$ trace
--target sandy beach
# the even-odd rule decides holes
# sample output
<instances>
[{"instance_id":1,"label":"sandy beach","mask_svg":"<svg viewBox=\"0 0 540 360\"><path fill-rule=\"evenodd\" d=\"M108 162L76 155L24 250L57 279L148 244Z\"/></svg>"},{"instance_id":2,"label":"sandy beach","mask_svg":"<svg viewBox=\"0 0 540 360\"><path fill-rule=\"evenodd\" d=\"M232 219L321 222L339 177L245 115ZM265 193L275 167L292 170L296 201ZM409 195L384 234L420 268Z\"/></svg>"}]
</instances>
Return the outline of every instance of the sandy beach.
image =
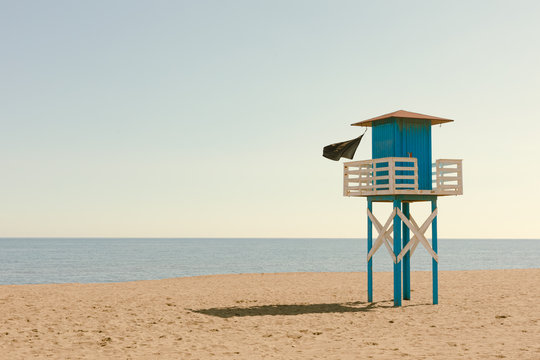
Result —
<instances>
[{"instance_id":1,"label":"sandy beach","mask_svg":"<svg viewBox=\"0 0 540 360\"><path fill-rule=\"evenodd\" d=\"M410 358L415 359L498 359L540 359L540 269L523 270L469 271L440 272L440 305L431 305L431 272L412 273L412 299L399 308L392 307L392 281L390 273L376 273L374 282L375 304L366 303L366 273L304 273L224 275L104 284L0 285L0 358L6 359L52 358L57 359L359 359L367 358L382 359Z\"/></svg>"}]
</instances>

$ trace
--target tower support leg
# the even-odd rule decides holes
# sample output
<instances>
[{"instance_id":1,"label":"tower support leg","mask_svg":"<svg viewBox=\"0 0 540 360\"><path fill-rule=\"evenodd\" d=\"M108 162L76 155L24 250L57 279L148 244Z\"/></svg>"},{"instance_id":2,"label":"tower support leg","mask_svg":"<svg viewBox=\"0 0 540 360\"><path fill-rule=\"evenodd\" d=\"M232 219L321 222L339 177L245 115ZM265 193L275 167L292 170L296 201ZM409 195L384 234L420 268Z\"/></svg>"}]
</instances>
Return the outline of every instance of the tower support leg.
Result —
<instances>
[{"instance_id":1,"label":"tower support leg","mask_svg":"<svg viewBox=\"0 0 540 360\"><path fill-rule=\"evenodd\" d=\"M368 302L373 302L373 256L367 261L367 292ZM367 218L367 253L369 254L372 248L372 222L369 216ZM373 211L373 205L372 200L368 198L367 201L368 210L371 212Z\"/></svg>"},{"instance_id":2,"label":"tower support leg","mask_svg":"<svg viewBox=\"0 0 540 360\"><path fill-rule=\"evenodd\" d=\"M410 282L410 251L407 251L403 258L403 299L408 300L411 298L410 291L411 287ZM410 240L410 229L403 222L403 248L406 247ZM409 209L410 204L404 201L403 205L403 213L406 218L410 219L410 207Z\"/></svg>"},{"instance_id":3,"label":"tower support leg","mask_svg":"<svg viewBox=\"0 0 540 360\"><path fill-rule=\"evenodd\" d=\"M434 259L432 259L432 270L433 292L433 304L438 304L438 262ZM431 224L432 228L432 247L434 252L438 254L437 235L437 216L435 216ZM433 213L437 208L437 199L431 201L431 208Z\"/></svg>"},{"instance_id":4,"label":"tower support leg","mask_svg":"<svg viewBox=\"0 0 540 360\"><path fill-rule=\"evenodd\" d=\"M401 286L401 265L397 260L394 264L393 272L394 274L394 306L401 306L402 301ZM399 255L401 251L401 218L397 214L394 216L393 225L394 236L393 239L393 249L395 257ZM396 208L401 210L401 201L396 199L393 202L394 209Z\"/></svg>"}]
</instances>

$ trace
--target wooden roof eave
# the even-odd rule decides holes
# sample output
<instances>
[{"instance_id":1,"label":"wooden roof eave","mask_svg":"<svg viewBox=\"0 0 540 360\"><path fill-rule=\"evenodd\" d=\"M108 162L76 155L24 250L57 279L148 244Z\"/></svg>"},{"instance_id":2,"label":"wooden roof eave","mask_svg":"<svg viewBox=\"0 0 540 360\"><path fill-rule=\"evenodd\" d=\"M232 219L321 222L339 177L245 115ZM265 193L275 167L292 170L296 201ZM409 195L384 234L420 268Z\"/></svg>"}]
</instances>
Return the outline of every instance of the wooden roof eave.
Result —
<instances>
[{"instance_id":1,"label":"wooden roof eave","mask_svg":"<svg viewBox=\"0 0 540 360\"><path fill-rule=\"evenodd\" d=\"M454 120L432 116L423 114L408 112L409 111L400 110L395 112L379 116L351 124L351 126L357 126L372 127L373 123L379 121L395 118L409 119L430 120L431 125L436 125L451 122L455 121Z\"/></svg>"}]
</instances>

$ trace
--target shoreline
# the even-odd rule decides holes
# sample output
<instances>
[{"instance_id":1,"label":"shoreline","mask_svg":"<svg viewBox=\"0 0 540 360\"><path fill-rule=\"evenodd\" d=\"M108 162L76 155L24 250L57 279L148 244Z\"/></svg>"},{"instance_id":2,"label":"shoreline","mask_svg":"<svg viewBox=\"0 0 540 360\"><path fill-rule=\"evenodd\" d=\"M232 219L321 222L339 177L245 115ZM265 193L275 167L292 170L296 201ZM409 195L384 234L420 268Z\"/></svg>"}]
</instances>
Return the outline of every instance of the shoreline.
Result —
<instances>
[{"instance_id":1,"label":"shoreline","mask_svg":"<svg viewBox=\"0 0 540 360\"><path fill-rule=\"evenodd\" d=\"M408 357L412 359L503 358L540 359L540 317L539 290L540 269L505 269L491 270L439 271L439 305L431 305L431 271L411 272L412 300L404 300L401 308L392 307L392 272L374 272L374 303L366 303L366 273L310 272L207 275L157 280L146 280L110 283L85 283L0 285L0 353L0 359L51 358L104 359L110 358L214 359L343 359Z\"/></svg>"},{"instance_id":2,"label":"shoreline","mask_svg":"<svg viewBox=\"0 0 540 360\"><path fill-rule=\"evenodd\" d=\"M275 275L298 274L366 274L367 277L367 271L352 271L348 272L338 271L327 271L323 272L313 271L299 271L297 272L279 272L257 273L253 272L249 273L226 273L214 274L196 275L154 279L145 279L121 281L99 282L77 282L43 283L6 284L0 284L0 288L6 286L29 286L52 285L88 285L111 284L119 284L155 281L198 278L221 276L237 276L260 275ZM496 271L532 270L540 270L540 267L530 267L528 268L491 269L454 270L438 270L439 274L445 272L473 272ZM392 271L374 271L373 274L392 274ZM431 270L418 270L416 271L411 271L411 273L431 273Z\"/></svg>"}]
</instances>

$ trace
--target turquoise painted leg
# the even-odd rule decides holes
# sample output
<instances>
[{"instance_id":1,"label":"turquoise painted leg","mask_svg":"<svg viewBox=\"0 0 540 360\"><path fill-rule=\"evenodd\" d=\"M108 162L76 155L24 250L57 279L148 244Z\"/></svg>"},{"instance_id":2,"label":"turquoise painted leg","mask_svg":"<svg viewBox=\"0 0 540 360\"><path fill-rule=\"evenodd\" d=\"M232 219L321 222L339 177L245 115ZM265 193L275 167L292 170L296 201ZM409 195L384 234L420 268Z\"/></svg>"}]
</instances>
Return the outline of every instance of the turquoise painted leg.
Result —
<instances>
[{"instance_id":1,"label":"turquoise painted leg","mask_svg":"<svg viewBox=\"0 0 540 360\"><path fill-rule=\"evenodd\" d=\"M403 299L408 300L411 298L410 291L410 251L408 251L403 258ZM410 240L410 229L403 223L403 249L407 245ZM403 205L403 213L406 218L410 219L410 210L409 208L410 204L404 201Z\"/></svg>"},{"instance_id":2,"label":"turquoise painted leg","mask_svg":"<svg viewBox=\"0 0 540 360\"><path fill-rule=\"evenodd\" d=\"M438 304L438 263L432 258L432 267L433 289L433 304ZM432 247L435 253L438 253L437 234L437 217L435 217L432 222ZM437 207L437 200L432 200L431 205L432 213Z\"/></svg>"},{"instance_id":3,"label":"turquoise painted leg","mask_svg":"<svg viewBox=\"0 0 540 360\"><path fill-rule=\"evenodd\" d=\"M368 302L373 302L373 257L368 260L367 266L367 284L368 298ZM367 226L367 253L371 252L372 244L372 222L368 215ZM373 208L371 199L368 198L367 201L368 210L373 213L372 208Z\"/></svg>"},{"instance_id":4,"label":"turquoise painted leg","mask_svg":"<svg viewBox=\"0 0 540 360\"><path fill-rule=\"evenodd\" d=\"M402 301L401 286L401 263L394 263L394 306L401 306ZM393 221L393 230L394 234L393 243L393 247L394 253L397 258L401 250L401 221L400 216L396 215ZM393 203L394 208L401 209L401 200L394 200Z\"/></svg>"}]
</instances>

